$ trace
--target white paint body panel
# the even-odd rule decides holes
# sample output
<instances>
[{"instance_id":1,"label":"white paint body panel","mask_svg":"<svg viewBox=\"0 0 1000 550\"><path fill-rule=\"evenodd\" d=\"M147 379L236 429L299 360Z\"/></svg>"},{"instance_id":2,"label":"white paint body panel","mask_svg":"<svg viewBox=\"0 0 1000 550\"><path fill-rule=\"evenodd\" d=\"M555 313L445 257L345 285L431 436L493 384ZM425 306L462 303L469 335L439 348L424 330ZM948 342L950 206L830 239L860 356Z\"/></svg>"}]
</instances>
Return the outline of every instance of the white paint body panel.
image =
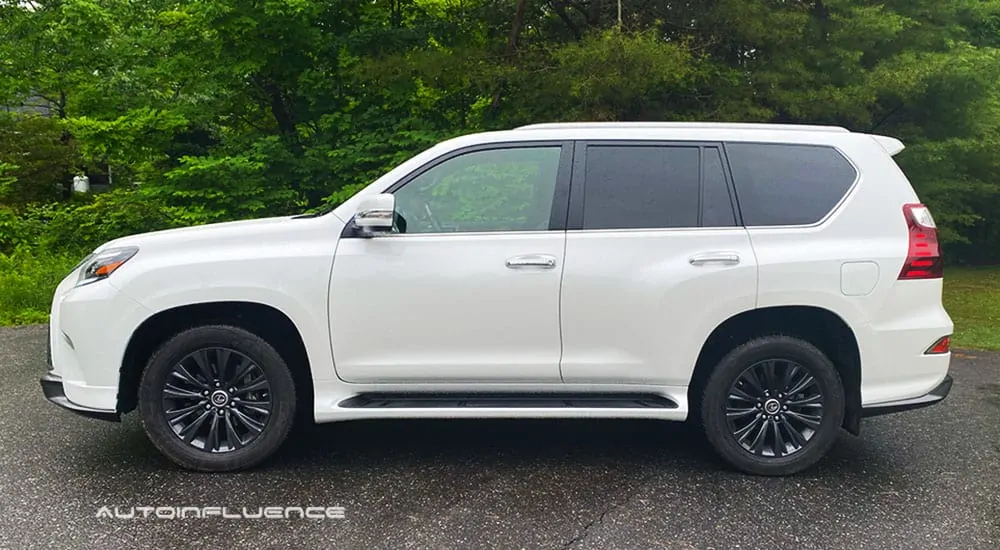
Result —
<instances>
[{"instance_id":1,"label":"white paint body panel","mask_svg":"<svg viewBox=\"0 0 1000 550\"><path fill-rule=\"evenodd\" d=\"M845 262L841 267L841 292L846 296L865 296L869 294L874 290L878 283L879 277L879 263L870 261L853 261Z\"/></svg>"},{"instance_id":2,"label":"white paint body panel","mask_svg":"<svg viewBox=\"0 0 1000 550\"><path fill-rule=\"evenodd\" d=\"M367 239L344 239L338 248L330 288L330 321L334 357L341 379L351 382L560 382L559 286L566 238L565 232L530 232L522 233L477 233L446 235L390 235ZM543 254L555 258L555 269L510 269L504 263L510 258L529 254Z\"/></svg>"},{"instance_id":3,"label":"white paint body panel","mask_svg":"<svg viewBox=\"0 0 1000 550\"><path fill-rule=\"evenodd\" d=\"M239 300L268 305L285 314L299 330L308 356L315 392L315 416L318 422L377 417L606 416L682 420L688 416L687 385L701 346L713 329L733 315L756 308L803 305L828 309L846 322L858 340L862 365L862 403L868 405L924 395L947 374L950 355L924 356L924 350L938 338L952 332L952 323L941 304L941 280L896 281L908 245L901 204L919 200L886 151L902 144L840 130L776 128L757 125L680 125L548 127L471 135L444 142L400 164L326 216L302 219L280 218L198 227L126 237L103 246L136 245L140 252L106 280L75 288L77 273L71 273L55 292L50 323L55 374L62 376L67 396L74 403L97 409L114 410L121 360L134 330L157 313L192 304ZM820 144L838 148L861 170L857 185L828 218L810 227L754 227L722 230L586 231L462 235L340 240L341 232L362 199L382 192L429 161L465 146L493 143L584 140L745 141ZM494 391L653 392L675 400L677 409L343 409L336 404L363 391ZM554 270L517 271L504 268L507 257L536 253L555 256ZM844 281L844 262L867 262L878 266L874 285L868 267L864 293ZM733 250L741 259L738 265L694 267L687 260L696 253Z\"/></svg>"},{"instance_id":4,"label":"white paint body panel","mask_svg":"<svg viewBox=\"0 0 1000 550\"><path fill-rule=\"evenodd\" d=\"M562 375L566 382L652 384L687 386L702 344L717 326L731 317L755 307L757 276L756 260L745 228L725 229L685 229L587 231L571 232L567 238L566 259L562 293L563 331ZM712 252L731 253L740 257L737 265L712 264L692 265L689 259Z\"/></svg>"},{"instance_id":5,"label":"white paint body panel","mask_svg":"<svg viewBox=\"0 0 1000 550\"><path fill-rule=\"evenodd\" d=\"M132 333L156 313L191 304L230 301L243 301L269 305L287 315L297 325L309 356L313 378L318 381L336 378L330 350L325 300L334 250L344 223L334 216L306 219L274 218L165 231L123 238L108 243L100 248L135 245L141 250L109 279L74 288L78 273L72 273L57 287L50 321L55 373L63 377L68 399L80 405L107 410L115 407L120 365ZM78 380L81 387L98 387L74 398L71 381ZM75 352L57 336L64 332L75 342Z\"/></svg>"}]
</instances>

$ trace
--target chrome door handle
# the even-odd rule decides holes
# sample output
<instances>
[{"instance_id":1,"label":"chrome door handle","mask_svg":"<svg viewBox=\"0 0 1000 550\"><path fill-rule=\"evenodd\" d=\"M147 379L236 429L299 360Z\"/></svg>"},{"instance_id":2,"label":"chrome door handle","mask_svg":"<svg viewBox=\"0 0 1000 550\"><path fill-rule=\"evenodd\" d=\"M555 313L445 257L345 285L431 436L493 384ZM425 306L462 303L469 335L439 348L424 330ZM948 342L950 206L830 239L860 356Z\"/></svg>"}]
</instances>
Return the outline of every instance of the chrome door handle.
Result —
<instances>
[{"instance_id":1,"label":"chrome door handle","mask_svg":"<svg viewBox=\"0 0 1000 550\"><path fill-rule=\"evenodd\" d=\"M556 266L556 257L544 254L530 254L512 257L506 260L505 264L507 268L514 269L534 268L551 269Z\"/></svg>"},{"instance_id":2,"label":"chrome door handle","mask_svg":"<svg viewBox=\"0 0 1000 550\"><path fill-rule=\"evenodd\" d=\"M736 265L740 263L740 258L738 254L734 252L711 252L697 255L689 258L689 264L696 266L700 266L713 264L724 265Z\"/></svg>"}]
</instances>

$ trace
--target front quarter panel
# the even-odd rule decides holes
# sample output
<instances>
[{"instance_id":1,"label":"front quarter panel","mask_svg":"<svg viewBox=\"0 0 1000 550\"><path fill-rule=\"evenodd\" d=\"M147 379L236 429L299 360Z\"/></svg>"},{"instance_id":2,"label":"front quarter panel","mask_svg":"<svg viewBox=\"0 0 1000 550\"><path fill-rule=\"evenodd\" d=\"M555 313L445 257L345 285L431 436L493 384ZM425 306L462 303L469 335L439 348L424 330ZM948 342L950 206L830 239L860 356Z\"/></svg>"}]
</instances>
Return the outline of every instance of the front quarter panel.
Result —
<instances>
[{"instance_id":1,"label":"front quarter panel","mask_svg":"<svg viewBox=\"0 0 1000 550\"><path fill-rule=\"evenodd\" d=\"M316 218L288 219L284 223L217 229L206 226L204 232L187 232L139 243L140 252L106 281L149 311L149 316L181 306L214 302L251 302L271 306L285 314L298 329L306 348L315 380L335 378L330 348L326 306L329 279L334 252L344 222L330 215Z\"/></svg>"}]
</instances>

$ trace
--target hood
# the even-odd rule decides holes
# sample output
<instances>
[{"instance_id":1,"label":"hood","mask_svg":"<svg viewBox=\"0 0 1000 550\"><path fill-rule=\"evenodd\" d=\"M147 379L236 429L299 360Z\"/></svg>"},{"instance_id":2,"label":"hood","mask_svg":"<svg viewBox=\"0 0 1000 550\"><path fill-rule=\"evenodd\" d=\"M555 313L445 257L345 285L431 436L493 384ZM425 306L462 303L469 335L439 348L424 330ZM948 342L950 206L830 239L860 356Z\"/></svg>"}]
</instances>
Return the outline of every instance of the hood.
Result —
<instances>
[{"instance_id":1,"label":"hood","mask_svg":"<svg viewBox=\"0 0 1000 550\"><path fill-rule=\"evenodd\" d=\"M308 221L308 219L297 219L293 216L266 218L209 224L130 235L107 242L96 249L95 253L110 248L126 246L137 246L141 249L168 247L196 242L203 243L207 241L223 241L229 239L237 239L243 243L250 239L254 239L286 230Z\"/></svg>"}]
</instances>

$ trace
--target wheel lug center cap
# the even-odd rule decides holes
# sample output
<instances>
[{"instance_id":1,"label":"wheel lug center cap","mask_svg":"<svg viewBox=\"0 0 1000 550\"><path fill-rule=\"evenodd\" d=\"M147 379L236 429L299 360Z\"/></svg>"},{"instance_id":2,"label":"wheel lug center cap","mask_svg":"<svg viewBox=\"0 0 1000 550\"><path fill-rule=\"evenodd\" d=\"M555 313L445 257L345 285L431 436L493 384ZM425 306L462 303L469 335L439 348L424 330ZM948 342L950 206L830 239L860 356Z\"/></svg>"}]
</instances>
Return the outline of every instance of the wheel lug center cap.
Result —
<instances>
[{"instance_id":1,"label":"wheel lug center cap","mask_svg":"<svg viewBox=\"0 0 1000 550\"><path fill-rule=\"evenodd\" d=\"M213 405L217 407L222 407L227 405L230 401L230 397L228 393L222 390L216 390L210 395L210 400Z\"/></svg>"},{"instance_id":2,"label":"wheel lug center cap","mask_svg":"<svg viewBox=\"0 0 1000 550\"><path fill-rule=\"evenodd\" d=\"M769 414L776 414L781 408L781 403L776 399L773 398L766 400L763 406L765 412Z\"/></svg>"}]
</instances>

